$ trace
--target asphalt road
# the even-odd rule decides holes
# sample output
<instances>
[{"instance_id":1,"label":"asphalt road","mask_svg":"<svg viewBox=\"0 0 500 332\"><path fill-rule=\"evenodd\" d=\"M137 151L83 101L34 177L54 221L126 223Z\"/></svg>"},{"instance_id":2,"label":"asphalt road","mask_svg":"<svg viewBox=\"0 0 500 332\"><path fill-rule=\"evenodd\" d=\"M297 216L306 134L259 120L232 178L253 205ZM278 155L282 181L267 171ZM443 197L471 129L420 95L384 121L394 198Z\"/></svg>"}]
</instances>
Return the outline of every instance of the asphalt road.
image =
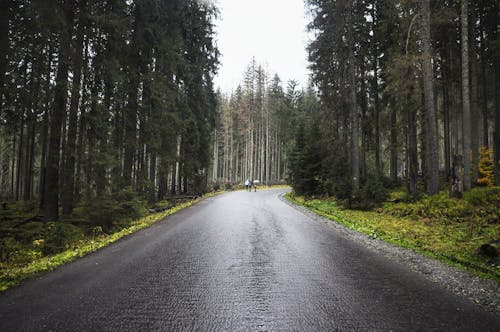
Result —
<instances>
[{"instance_id":1,"label":"asphalt road","mask_svg":"<svg viewBox=\"0 0 500 332\"><path fill-rule=\"evenodd\" d=\"M259 331L428 331L500 331L500 317L450 293L404 267L344 238L331 227L311 219L279 199L280 190L255 192L235 192L208 199L151 227L95 253L0 295L0 331Z\"/></svg>"}]
</instances>

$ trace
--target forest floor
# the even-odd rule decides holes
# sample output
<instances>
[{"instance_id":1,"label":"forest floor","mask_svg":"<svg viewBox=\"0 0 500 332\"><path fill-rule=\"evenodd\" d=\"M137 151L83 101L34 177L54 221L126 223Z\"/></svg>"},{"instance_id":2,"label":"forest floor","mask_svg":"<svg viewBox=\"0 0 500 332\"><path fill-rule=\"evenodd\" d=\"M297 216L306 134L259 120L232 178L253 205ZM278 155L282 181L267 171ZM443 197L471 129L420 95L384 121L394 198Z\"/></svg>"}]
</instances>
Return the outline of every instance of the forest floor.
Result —
<instances>
[{"instance_id":1,"label":"forest floor","mask_svg":"<svg viewBox=\"0 0 500 332\"><path fill-rule=\"evenodd\" d=\"M495 280L500 283L500 267L498 253L496 257L488 257L478 249L482 246L492 244L497 248L500 237L500 187L493 188L477 188L465 194L463 199L450 198L445 191L434 197L425 196L413 202L404 201L405 193L401 190L394 190L391 194L389 201L370 211L351 210L343 207L333 198L323 199L307 199L295 196L292 192L286 195L287 199L331 220L374 238L407 248L430 257L436 258L449 264L469 271L481 277Z\"/></svg>"},{"instance_id":2,"label":"forest floor","mask_svg":"<svg viewBox=\"0 0 500 332\"><path fill-rule=\"evenodd\" d=\"M0 209L0 292L18 284L22 281L43 272L52 270L57 267L93 252L141 229L148 227L170 215L188 207L206 198L222 193L223 192L213 192L200 197L190 197L185 199L173 201L163 201L155 204L156 209L149 209L144 201L142 206L138 201L133 199L119 203L101 201L98 210L95 205L78 207L71 218L60 222L43 222L40 212L34 203L12 202ZM111 208L112 204L119 204L116 208ZM114 213L114 219L110 219Z\"/></svg>"}]
</instances>

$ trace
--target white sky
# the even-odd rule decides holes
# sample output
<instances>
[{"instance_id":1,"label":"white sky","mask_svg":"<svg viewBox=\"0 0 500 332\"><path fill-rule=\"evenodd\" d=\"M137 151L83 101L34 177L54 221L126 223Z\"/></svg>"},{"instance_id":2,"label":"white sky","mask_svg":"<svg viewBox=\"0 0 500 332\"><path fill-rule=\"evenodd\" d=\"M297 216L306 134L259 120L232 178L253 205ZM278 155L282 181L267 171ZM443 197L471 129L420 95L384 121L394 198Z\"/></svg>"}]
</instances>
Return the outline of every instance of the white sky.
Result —
<instances>
[{"instance_id":1,"label":"white sky","mask_svg":"<svg viewBox=\"0 0 500 332\"><path fill-rule=\"evenodd\" d=\"M216 0L221 15L217 23L217 44L221 53L219 72L215 79L215 88L220 87L223 92L229 92L237 87L242 80L244 71L254 55L258 64L262 64L268 73L277 73L284 84L291 79L297 80L303 88L308 82L307 56L306 47L308 39L306 29L307 22L303 0Z\"/></svg>"}]
</instances>

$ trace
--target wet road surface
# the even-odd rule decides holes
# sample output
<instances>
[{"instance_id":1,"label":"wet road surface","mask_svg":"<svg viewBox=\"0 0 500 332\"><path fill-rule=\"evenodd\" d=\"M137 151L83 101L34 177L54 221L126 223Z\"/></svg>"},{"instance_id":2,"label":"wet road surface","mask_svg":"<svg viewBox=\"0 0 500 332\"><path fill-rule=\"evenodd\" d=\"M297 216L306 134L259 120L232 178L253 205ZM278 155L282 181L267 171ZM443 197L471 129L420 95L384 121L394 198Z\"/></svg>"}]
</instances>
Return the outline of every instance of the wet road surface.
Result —
<instances>
[{"instance_id":1,"label":"wet road surface","mask_svg":"<svg viewBox=\"0 0 500 332\"><path fill-rule=\"evenodd\" d=\"M461 331L500 331L500 317L442 289L406 268L344 238L329 226L313 220L280 200L282 189L256 192L235 192L208 199L122 241L0 295L0 331L297 331L408 331L412 330Z\"/></svg>"}]
</instances>

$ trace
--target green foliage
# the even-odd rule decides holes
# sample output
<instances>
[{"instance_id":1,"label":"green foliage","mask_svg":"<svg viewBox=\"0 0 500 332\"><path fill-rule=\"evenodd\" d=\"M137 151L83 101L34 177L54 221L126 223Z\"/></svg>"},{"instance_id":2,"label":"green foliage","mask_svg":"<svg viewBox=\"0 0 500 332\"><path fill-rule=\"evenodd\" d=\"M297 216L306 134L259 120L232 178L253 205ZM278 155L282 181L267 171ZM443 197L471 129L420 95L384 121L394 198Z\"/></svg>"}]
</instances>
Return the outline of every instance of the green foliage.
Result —
<instances>
[{"instance_id":1,"label":"green foliage","mask_svg":"<svg viewBox=\"0 0 500 332\"><path fill-rule=\"evenodd\" d=\"M24 251L24 246L18 241L11 237L8 237L0 239L0 261L4 262L11 261L23 261L22 256L25 256L22 254Z\"/></svg>"},{"instance_id":2,"label":"green foliage","mask_svg":"<svg viewBox=\"0 0 500 332\"><path fill-rule=\"evenodd\" d=\"M405 202L398 204L387 204L384 208L386 212L396 216L403 217L422 218L426 220L434 220L438 219L444 223L461 222L469 213L467 202L457 199L449 197L448 193L443 191L437 195L431 196L423 195L421 199L414 200L413 202Z\"/></svg>"},{"instance_id":3,"label":"green foliage","mask_svg":"<svg viewBox=\"0 0 500 332\"><path fill-rule=\"evenodd\" d=\"M364 182L360 190L359 195L358 201L354 203L355 207L366 210L371 209L383 202L387 200L389 196L389 192L384 186L382 182L379 177L374 176L370 175Z\"/></svg>"},{"instance_id":4,"label":"green foliage","mask_svg":"<svg viewBox=\"0 0 500 332\"><path fill-rule=\"evenodd\" d=\"M492 187L494 184L494 162L491 157L493 153L492 150L487 148L483 146L480 149L479 161L478 170L479 176L477 182L478 186L483 186Z\"/></svg>"},{"instance_id":5,"label":"green foliage","mask_svg":"<svg viewBox=\"0 0 500 332\"><path fill-rule=\"evenodd\" d=\"M215 181L217 182L214 182L212 187L213 191L218 191L221 187L221 186L219 181Z\"/></svg>"},{"instance_id":6,"label":"green foliage","mask_svg":"<svg viewBox=\"0 0 500 332\"><path fill-rule=\"evenodd\" d=\"M500 187L493 187L491 188L476 188L472 190L468 191L464 193L464 199L472 205L478 207L485 207L489 205L492 205L500 209Z\"/></svg>"},{"instance_id":7,"label":"green foliage","mask_svg":"<svg viewBox=\"0 0 500 332\"><path fill-rule=\"evenodd\" d=\"M47 233L44 242L40 241L42 252L46 255L54 254L70 248L72 244L79 240L83 237L83 231L78 227L68 223L58 222L51 222L47 224Z\"/></svg>"},{"instance_id":8,"label":"green foliage","mask_svg":"<svg viewBox=\"0 0 500 332\"><path fill-rule=\"evenodd\" d=\"M102 226L106 229L111 229L113 225L113 222L133 219L138 218L144 215L146 211L146 202L140 199L140 197L129 188L121 191L115 194L98 197L89 200L81 212L83 216L89 224Z\"/></svg>"}]
</instances>

